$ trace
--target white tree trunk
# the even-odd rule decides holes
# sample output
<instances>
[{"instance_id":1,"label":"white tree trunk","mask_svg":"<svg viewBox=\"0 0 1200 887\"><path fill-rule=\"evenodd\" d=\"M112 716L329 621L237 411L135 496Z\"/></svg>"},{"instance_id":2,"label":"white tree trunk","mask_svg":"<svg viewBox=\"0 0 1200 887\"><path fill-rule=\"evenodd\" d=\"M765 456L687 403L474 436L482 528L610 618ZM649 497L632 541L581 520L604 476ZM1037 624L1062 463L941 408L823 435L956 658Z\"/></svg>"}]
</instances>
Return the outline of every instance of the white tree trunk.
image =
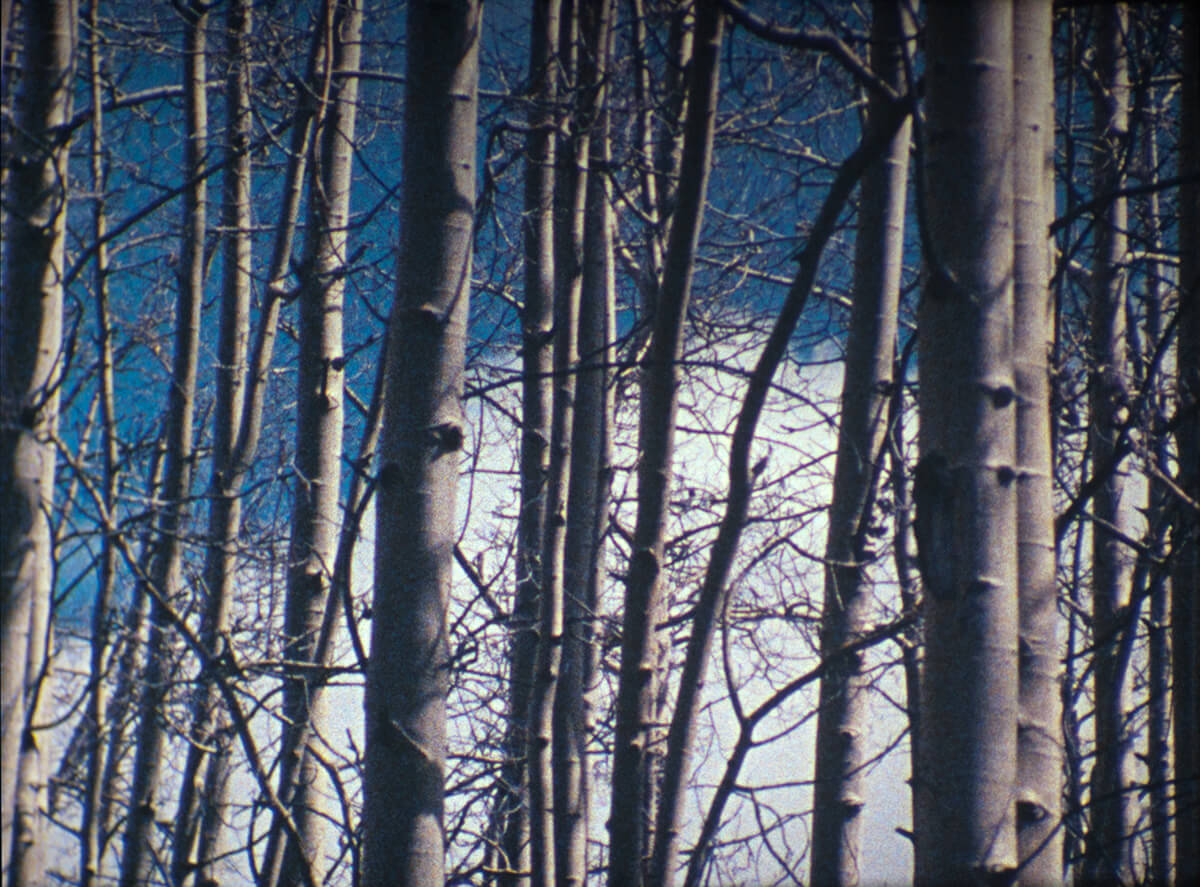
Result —
<instances>
[{"instance_id":1,"label":"white tree trunk","mask_svg":"<svg viewBox=\"0 0 1200 887\"><path fill-rule=\"evenodd\" d=\"M176 313L172 376L168 391L166 450L161 512L158 516L150 574L152 600L136 732L136 749L121 865L120 887L140 887L154 872L153 827L159 817L158 794L165 739L161 710L166 699L171 642L168 607L181 589L181 533L184 528L193 468L193 434L199 331L204 282L207 185L199 179L185 192L180 289ZM206 52L207 11L190 6L184 11L185 169L193 176L202 166L207 141Z\"/></svg>"},{"instance_id":2,"label":"white tree trunk","mask_svg":"<svg viewBox=\"0 0 1200 887\"><path fill-rule=\"evenodd\" d=\"M854 298L847 344L838 446L828 530L821 644L822 658L827 658L868 628L871 586L867 568L874 557L868 536L881 470L893 366L901 274L910 128L907 124L896 133L884 155L872 164L862 181L855 255ZM861 843L859 833L866 793L867 698L869 683L859 656L832 664L821 680L816 746L811 880L814 885L858 885L860 875ZM902 87L904 42L912 37L914 25L898 0L877 0L873 5L871 65L876 75L898 90ZM880 96L871 96L867 125L878 127L887 107Z\"/></svg>"},{"instance_id":3,"label":"white tree trunk","mask_svg":"<svg viewBox=\"0 0 1200 887\"><path fill-rule=\"evenodd\" d=\"M981 884L1012 875L1017 865L1014 790L1017 772L1017 557L1016 410L1012 356L1012 163L1013 91L1012 4L1006 0L930 3L927 40L928 127L924 146L925 256L928 276L919 311L920 459L914 484L919 550L925 582L925 666L922 687L916 819L916 881L921 884Z\"/></svg>"},{"instance_id":4,"label":"white tree trunk","mask_svg":"<svg viewBox=\"0 0 1200 887\"><path fill-rule=\"evenodd\" d=\"M38 837L37 786L29 783L38 768L37 736L25 728L35 721L45 654L47 623L53 580L51 514L55 471L54 437L58 419L58 384L62 370L62 314L69 142L57 133L70 117L77 28L75 0L23 4L25 61L12 140L4 146L23 162L11 164L4 190L4 253L0 372L0 661L0 828L5 884L35 883L44 873L37 856Z\"/></svg>"},{"instance_id":5,"label":"white tree trunk","mask_svg":"<svg viewBox=\"0 0 1200 887\"><path fill-rule=\"evenodd\" d=\"M664 264L662 288L653 312L653 329L641 373L641 399L639 425L638 508L625 599L613 760L609 884L630 887L642 884L648 860L652 813L645 804L650 753L649 744L658 692L659 645L657 623L662 611L661 575L666 513L670 497L679 371L677 367L707 189L715 125L723 19L715 0L698 0L694 55L690 70L681 177Z\"/></svg>"},{"instance_id":6,"label":"white tree trunk","mask_svg":"<svg viewBox=\"0 0 1200 887\"><path fill-rule=\"evenodd\" d=\"M365 887L439 885L444 873L443 815L448 654L446 614L456 532L455 493L465 425L460 402L470 288L474 201L480 6L472 0L451 5L420 0L409 4L400 253L397 290L388 339L388 369L379 472L372 639L366 689L366 748L363 819L363 879Z\"/></svg>"},{"instance_id":7,"label":"white tree trunk","mask_svg":"<svg viewBox=\"0 0 1200 887\"><path fill-rule=\"evenodd\" d=\"M1053 332L1048 231L1053 211L1053 71L1051 53L1052 5L1050 0L1018 0L1014 4L1014 368L1017 398L1018 591L1020 628L1017 821L1021 884L1048 885L1061 881L1062 841L1061 814L1062 780L1061 675L1056 588L1049 356Z\"/></svg>"}]
</instances>

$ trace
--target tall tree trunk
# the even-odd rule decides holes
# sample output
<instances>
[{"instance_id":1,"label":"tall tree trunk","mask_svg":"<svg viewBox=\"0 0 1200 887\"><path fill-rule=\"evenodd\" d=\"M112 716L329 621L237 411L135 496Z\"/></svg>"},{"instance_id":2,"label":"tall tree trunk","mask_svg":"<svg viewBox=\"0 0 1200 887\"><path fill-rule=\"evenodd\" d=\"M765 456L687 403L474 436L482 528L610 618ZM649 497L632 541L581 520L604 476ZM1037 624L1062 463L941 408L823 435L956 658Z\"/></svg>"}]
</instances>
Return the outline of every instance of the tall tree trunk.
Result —
<instances>
[{"instance_id":1,"label":"tall tree trunk","mask_svg":"<svg viewBox=\"0 0 1200 887\"><path fill-rule=\"evenodd\" d=\"M1172 655L1176 808L1175 883L1182 884L1200 882L1200 757L1193 738L1200 734L1200 721L1197 717L1200 622L1200 518L1195 503L1200 502L1200 262L1194 249L1181 248L1179 322L1177 354L1179 420L1176 435L1179 469L1178 483L1192 502L1179 504L1172 537L1175 563L1172 580ZM1200 152L1200 9L1185 3L1183 17L1182 135L1180 149L1180 172L1191 173L1192 180L1180 188L1180 245L1200 243Z\"/></svg>"},{"instance_id":2,"label":"tall tree trunk","mask_svg":"<svg viewBox=\"0 0 1200 887\"><path fill-rule=\"evenodd\" d=\"M526 138L523 228L524 256L524 304L521 316L522 338L522 419L520 465L520 508L518 517L516 594L512 611L509 688L509 717L495 821L502 832L503 853L499 882L506 887L527 882L529 867L529 809L527 805L527 728L537 649L542 576L542 554L547 511L546 491L551 430L554 286L554 225L555 113L560 0L534 0L529 67L530 87L529 132Z\"/></svg>"},{"instance_id":3,"label":"tall tree trunk","mask_svg":"<svg viewBox=\"0 0 1200 887\"><path fill-rule=\"evenodd\" d=\"M1129 511L1122 472L1113 469L1102 481L1094 500L1092 531L1092 638L1095 646L1093 672L1095 707L1095 755L1090 782L1090 818L1083 877L1086 882L1131 883L1135 877L1132 737L1125 722L1130 708L1131 676L1118 641L1124 609L1130 602L1133 556L1120 537L1129 526ZM1120 423L1129 409L1126 300L1127 200L1119 195L1101 209L1095 225L1095 255L1090 310L1089 448L1094 471L1101 472L1114 462ZM1097 7L1097 70L1100 93L1095 96L1094 123L1098 148L1093 179L1094 194L1106 196L1122 185L1129 123L1128 61L1124 47L1128 18L1124 6Z\"/></svg>"},{"instance_id":4,"label":"tall tree trunk","mask_svg":"<svg viewBox=\"0 0 1200 887\"><path fill-rule=\"evenodd\" d=\"M136 746L130 806L125 828L120 887L139 887L149 880L154 870L153 825L158 819L158 793L165 738L165 724L161 710L166 699L170 652L170 624L168 608L181 589L181 540L193 470L193 433L200 315L203 298L207 186L201 178L185 191L180 290L176 313L172 376L168 391L167 433L162 505L158 519L150 575L152 597L149 629L138 711ZM202 167L207 138L206 53L207 7L189 6L180 10L184 21L185 169L193 176Z\"/></svg>"},{"instance_id":5,"label":"tall tree trunk","mask_svg":"<svg viewBox=\"0 0 1200 887\"><path fill-rule=\"evenodd\" d=\"M694 55L689 75L688 104L679 188L664 265L662 288L655 309L650 343L641 370L641 398L639 426L638 507L625 599L613 760L609 884L630 887L642 884L649 846L644 795L659 664L658 617L661 613L661 575L666 515L670 494L678 387L678 362L710 169L715 125L723 19L715 0L698 0Z\"/></svg>"},{"instance_id":6,"label":"tall tree trunk","mask_svg":"<svg viewBox=\"0 0 1200 887\"><path fill-rule=\"evenodd\" d=\"M1148 564L1147 591L1150 607L1147 646L1148 661L1146 755L1150 828L1148 882L1154 884L1171 883L1170 833L1171 829L1170 734L1170 660L1168 608L1170 585L1168 570L1159 564L1169 563L1168 533L1171 492L1163 479L1170 476L1170 459L1167 392L1161 380L1141 379L1150 394L1146 421L1148 433L1145 473L1149 479L1145 511L1147 527L1146 542L1152 557L1160 562ZM1145 342L1134 350L1135 342L1131 340L1131 349L1144 373L1155 373L1154 355L1163 334L1163 318L1166 301L1166 269L1156 262L1148 270L1145 298ZM1147 119L1146 142L1146 170L1158 169L1157 132L1160 122L1155 112ZM1146 198L1146 217L1156 232L1162 222L1159 197L1156 191ZM1153 242L1154 253L1161 253L1161 240L1156 236Z\"/></svg>"},{"instance_id":7,"label":"tall tree trunk","mask_svg":"<svg viewBox=\"0 0 1200 887\"><path fill-rule=\"evenodd\" d=\"M300 298L300 330L295 463L297 475L285 613L285 661L303 665L285 681L283 703L285 729L280 793L289 807L303 846L289 840L278 873L279 884L298 883L300 866L310 867L319 882L325 875L320 857L326 816L321 804L321 769L309 743L320 734L326 715L322 704L320 666L325 665L330 645L322 636L339 539L344 400L343 300L358 82L353 76L333 78L326 112L318 114L311 165L309 222ZM358 71L363 10L358 0L338 0L328 26L332 72ZM269 858L268 878L275 878L277 860Z\"/></svg>"},{"instance_id":8,"label":"tall tree trunk","mask_svg":"<svg viewBox=\"0 0 1200 887\"><path fill-rule=\"evenodd\" d=\"M92 233L98 245L95 255L95 291L97 322L96 343L99 354L98 382L100 398L103 472L102 487L104 507L109 519L101 545L98 583L93 608L89 670L89 694L84 719L84 749L87 759L81 804L79 876L81 887L91 887L100 872L104 826L100 814L107 749L104 741L109 697L105 667L109 642L109 618L116 575L118 550L113 536L119 486L117 427L113 357L113 334L108 277L109 263L104 237L107 229L105 206L107 183L107 165L103 140L104 128L100 41L99 1L92 0L88 10L89 41L88 46L89 81L92 117L90 151L91 186L94 196Z\"/></svg>"},{"instance_id":9,"label":"tall tree trunk","mask_svg":"<svg viewBox=\"0 0 1200 887\"><path fill-rule=\"evenodd\" d=\"M1016 411L1011 347L1013 299L1012 165L1013 83L1012 5L1006 0L938 1L928 7L928 129L924 146L925 248L928 278L919 309L920 459L914 484L919 552L925 584L925 666L921 689L920 780L916 813L916 881L922 884L981 884L1012 876L1017 865L1014 789L1017 773L1017 582Z\"/></svg>"},{"instance_id":10,"label":"tall tree trunk","mask_svg":"<svg viewBox=\"0 0 1200 887\"><path fill-rule=\"evenodd\" d=\"M555 157L553 255L554 276L552 386L549 460L544 491L546 513L542 537L538 640L527 722L527 758L529 793L531 883L536 887L553 887L557 880L554 851L553 706L562 654L564 548L571 461L583 228L583 190L586 186L586 171L583 167L587 148L587 133L579 121L579 10L575 0L565 0L560 10L557 59L555 63L565 83L575 90L561 121Z\"/></svg>"},{"instance_id":11,"label":"tall tree trunk","mask_svg":"<svg viewBox=\"0 0 1200 887\"><path fill-rule=\"evenodd\" d=\"M24 17L25 70L16 106L12 141L4 147L14 158L4 189L5 227L4 303L0 342L0 511L0 639L0 826L5 884L32 883L43 871L34 851L39 824L25 802L34 786L22 784L36 762L36 737L26 728L36 720L37 683L44 668L46 627L53 581L51 514L56 460L53 441L58 421L58 386L62 372L63 286L69 140L58 131L70 118L77 25L75 0L48 0L20 6Z\"/></svg>"},{"instance_id":12,"label":"tall tree trunk","mask_svg":"<svg viewBox=\"0 0 1200 887\"><path fill-rule=\"evenodd\" d=\"M452 4L420 0L409 4L400 255L396 299L389 330L387 397L384 410L378 494L372 641L366 688L366 749L363 820L364 885L440 885L444 870L443 824L446 711L449 670L446 613L456 531L455 494L464 423L460 401L469 297L474 205L478 58L481 6L472 0Z\"/></svg>"},{"instance_id":13,"label":"tall tree trunk","mask_svg":"<svg viewBox=\"0 0 1200 887\"><path fill-rule=\"evenodd\" d=\"M562 588L562 657L553 710L553 766L555 870L559 887L582 887L587 881L587 841L591 792L586 748L593 724L590 697L598 656L594 641L609 497L611 397L608 388L615 289L612 247L612 219L608 179L600 172L609 161L605 76L610 42L612 0L581 5L580 88L575 126L587 138L574 149L580 161L586 151L587 171L576 190L585 194L582 240L581 288L577 344L578 357L565 530Z\"/></svg>"},{"instance_id":14,"label":"tall tree trunk","mask_svg":"<svg viewBox=\"0 0 1200 887\"><path fill-rule=\"evenodd\" d=\"M1052 6L1050 0L1020 0L1014 3L1014 331L1013 358L1017 400L1017 511L1019 642L1019 684L1017 806L1017 834L1021 884L1048 885L1061 880L1062 835L1061 822L1062 773L1061 676L1056 588L1052 451L1051 447L1049 358L1052 330L1048 229L1053 207L1053 70L1051 54Z\"/></svg>"},{"instance_id":15,"label":"tall tree trunk","mask_svg":"<svg viewBox=\"0 0 1200 887\"><path fill-rule=\"evenodd\" d=\"M870 607L870 528L885 441L903 257L903 237L910 129L906 124L895 134L885 154L871 166L863 179L855 251L854 299L847 344L838 445L827 539L821 644L824 660L867 630ZM868 687L862 657L840 659L822 676L817 730L812 843L812 884L854 887L860 880L861 841L859 834L866 794L865 779ZM914 25L898 0L876 0L873 5L871 63L876 75L895 88L902 86L904 42L911 39ZM880 126L886 109L883 98L872 94L868 108L867 128Z\"/></svg>"},{"instance_id":16,"label":"tall tree trunk","mask_svg":"<svg viewBox=\"0 0 1200 887\"><path fill-rule=\"evenodd\" d=\"M226 81L227 142L232 161L225 171L222 215L224 257L215 405L208 533L204 570L205 602L200 636L211 656L220 656L222 646L230 643L228 625L235 587L241 511L240 489L242 476L234 462L238 431L244 408L251 289L251 156L246 150L251 132L249 39L252 31L251 9L247 0L233 0L226 7L227 54L229 69ZM211 676L202 675L193 696L191 733L175 824L172 853L172 877L181 886L194 874L201 885L215 880L214 861L219 854L226 793L230 734L220 709L219 692Z\"/></svg>"}]
</instances>

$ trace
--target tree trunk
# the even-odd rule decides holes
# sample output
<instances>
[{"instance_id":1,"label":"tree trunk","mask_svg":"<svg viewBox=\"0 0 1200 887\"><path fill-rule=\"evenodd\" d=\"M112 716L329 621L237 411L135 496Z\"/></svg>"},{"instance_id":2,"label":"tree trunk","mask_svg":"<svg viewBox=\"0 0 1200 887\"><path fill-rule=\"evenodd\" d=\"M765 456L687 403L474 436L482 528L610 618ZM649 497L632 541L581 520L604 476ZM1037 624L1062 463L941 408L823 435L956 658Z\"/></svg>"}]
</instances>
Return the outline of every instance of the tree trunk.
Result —
<instances>
[{"instance_id":1,"label":"tree trunk","mask_svg":"<svg viewBox=\"0 0 1200 887\"><path fill-rule=\"evenodd\" d=\"M666 512L669 503L678 387L678 362L710 169L719 79L719 56L723 21L715 0L698 0L694 55L689 76L687 113L679 190L664 265L662 289L654 311L653 332L641 370L641 400L639 426L638 507L625 600L613 760L609 884L631 887L643 883L649 831L644 800L651 728L658 678L657 618L661 612L661 574Z\"/></svg>"},{"instance_id":2,"label":"tree trunk","mask_svg":"<svg viewBox=\"0 0 1200 887\"><path fill-rule=\"evenodd\" d=\"M544 491L546 513L543 530L537 650L527 720L527 758L529 790L531 884L535 887L552 887L557 881L554 851L553 706L562 654L564 548L571 461L583 229L583 190L586 186L585 161L588 137L576 111L581 101L577 90L560 124L554 178L553 268L554 272L552 387L549 460ZM579 88L579 11L574 0L566 0L560 11L557 58L553 61L566 83Z\"/></svg>"},{"instance_id":3,"label":"tree trunk","mask_svg":"<svg viewBox=\"0 0 1200 887\"><path fill-rule=\"evenodd\" d=\"M1130 525L1123 473L1113 469L1102 481L1094 499L1092 531L1092 637L1095 646L1093 672L1095 707L1095 755L1090 782L1090 819L1083 874L1084 882L1131 883L1135 876L1133 831L1135 823L1132 764L1132 737L1125 723L1130 708L1131 676L1118 641L1124 608L1130 603L1133 555L1120 538ZM1117 196L1101 210L1095 226L1096 249L1090 305L1089 445L1093 471L1105 471L1114 461L1120 424L1130 408L1127 376L1129 367L1126 345L1126 253L1127 199ZM1094 194L1106 196L1124 183L1123 166L1129 123L1129 90L1126 52L1127 9L1117 6L1098 7L1097 63L1100 94L1095 95L1095 135L1100 146L1093 178Z\"/></svg>"},{"instance_id":4,"label":"tree trunk","mask_svg":"<svg viewBox=\"0 0 1200 887\"><path fill-rule=\"evenodd\" d=\"M300 668L285 681L283 703L285 730L280 787L284 804L288 804L303 846L287 841L278 883L298 884L300 866L310 867L319 883L325 876L321 856L326 814L322 807L321 769L308 743L320 735L326 713L322 704L320 667L326 664L330 640L322 636L339 539L344 400L343 301L358 83L357 77L334 77L326 111L318 113L311 166L309 223L300 297L300 329L295 462L297 474L285 614L284 660L318 667ZM361 52L362 7L357 0L338 0L327 30L332 46L331 72L358 71Z\"/></svg>"},{"instance_id":5,"label":"tree trunk","mask_svg":"<svg viewBox=\"0 0 1200 887\"><path fill-rule=\"evenodd\" d=\"M237 435L244 409L249 327L251 268L251 157L245 150L251 135L249 44L252 29L251 10L247 0L235 0L227 6L226 30L229 71L226 83L227 142L232 161L225 171L222 218L224 255L213 442L208 533L204 570L205 602L200 638L214 658L229 643L228 624L235 588L241 511L240 488L243 474L234 463ZM219 692L211 676L201 676L193 696L191 734L176 817L172 853L172 877L182 887L194 873L200 885L216 880L214 861L220 852L220 834L224 819L230 734L220 709Z\"/></svg>"},{"instance_id":6,"label":"tree trunk","mask_svg":"<svg viewBox=\"0 0 1200 887\"><path fill-rule=\"evenodd\" d=\"M475 185L474 172L480 6L471 0L452 5L421 0L409 4L400 255L396 301L389 328L387 398L384 410L378 495L372 640L366 687L366 748L363 819L364 885L441 885L444 871L443 825L446 697L449 673L446 613L456 531L454 502L464 423L460 402L469 297Z\"/></svg>"},{"instance_id":7,"label":"tree trunk","mask_svg":"<svg viewBox=\"0 0 1200 887\"><path fill-rule=\"evenodd\" d=\"M1019 642L1019 684L1017 806L1017 834L1021 884L1048 885L1061 881L1062 836L1061 821L1062 773L1061 676L1056 589L1053 482L1050 424L1049 356L1052 333L1048 230L1053 208L1053 71L1051 53L1052 5L1048 0L1019 0L1013 5L1014 25L1014 367L1017 401L1017 511Z\"/></svg>"},{"instance_id":8,"label":"tree trunk","mask_svg":"<svg viewBox=\"0 0 1200 887\"><path fill-rule=\"evenodd\" d=\"M138 713L135 759L129 812L127 817L121 867L120 887L138 887L150 879L156 863L151 845L153 825L158 819L158 792L165 738L162 710L166 697L170 654L168 605L181 590L181 539L193 469L193 433L200 315L203 298L207 188L205 180L197 180L184 194L184 224L179 298L177 306L172 376L168 391L167 438L161 513L158 518L150 575L153 597ZM191 6L184 8L185 168L192 177L202 167L207 137L207 103L205 90L207 9Z\"/></svg>"},{"instance_id":9,"label":"tree trunk","mask_svg":"<svg viewBox=\"0 0 1200 887\"><path fill-rule=\"evenodd\" d=\"M871 582L867 568L876 555L870 549L870 530L885 441L903 257L903 236L910 130L904 125L863 178L855 253L854 298L846 353L841 417L827 540L821 652L824 660L868 629ZM812 842L812 884L854 887L859 883L861 850L860 824L866 796L865 775L869 680L861 657L841 659L822 676L817 729ZM876 74L896 90L902 86L904 42L912 37L914 26L898 0L877 0L873 5L871 64ZM867 129L881 125L886 109L883 98L872 94L868 108Z\"/></svg>"},{"instance_id":10,"label":"tree trunk","mask_svg":"<svg viewBox=\"0 0 1200 887\"><path fill-rule=\"evenodd\" d=\"M36 855L37 812L26 804L36 786L23 784L36 763L37 739L27 727L36 720L38 682L44 667L46 624L53 582L51 515L56 460L53 439L57 429L62 353L63 292L69 141L57 132L70 118L77 22L75 0L21 4L24 18L25 70L16 104L12 141L4 147L14 160L5 185L5 264L3 270L4 305L0 341L0 510L0 640L3 648L0 677L0 825L5 884L33 883L43 872Z\"/></svg>"},{"instance_id":11,"label":"tree trunk","mask_svg":"<svg viewBox=\"0 0 1200 887\"><path fill-rule=\"evenodd\" d=\"M555 106L557 91L557 52L560 12L560 0L532 0L533 20L529 67L531 99L525 148L525 179L523 229L524 253L524 306L522 312L522 421L520 467L521 496L517 532L517 585L511 620L509 722L497 801L496 830L502 830L504 858L500 862L500 884L510 887L527 882L529 867L529 809L527 805L527 726L538 642L538 616L541 598L542 552L547 511L546 492L551 430L553 316L555 277L553 235L554 228Z\"/></svg>"},{"instance_id":12,"label":"tree trunk","mask_svg":"<svg viewBox=\"0 0 1200 887\"><path fill-rule=\"evenodd\" d=\"M88 11L89 42L88 47L89 82L92 110L90 156L91 185L94 196L92 233L98 245L95 256L95 290L97 321L96 343L99 354L98 380L101 417L103 476L103 502L109 523L101 543L99 579L93 608L89 670L89 694L84 718L86 766L81 804L79 876L81 887L91 887L100 873L104 825L100 816L107 748L104 741L109 698L105 665L109 642L109 618L116 575L118 554L114 532L119 484L119 461L113 356L113 338L108 273L108 252L103 240L107 229L105 206L107 183L107 166L103 137L103 101L99 28L99 3L93 0Z\"/></svg>"},{"instance_id":13,"label":"tree trunk","mask_svg":"<svg viewBox=\"0 0 1200 887\"><path fill-rule=\"evenodd\" d=\"M563 624L562 656L553 712L553 765L555 868L559 887L582 887L587 881L587 841L591 792L586 746L594 724L590 697L599 656L595 643L596 616L603 573L603 538L606 531L609 496L612 398L608 388L615 293L612 245L612 217L608 180L601 172L609 161L605 74L609 54L612 0L581 5L580 82L583 92L578 101L577 129L589 138L575 149L579 158L587 151L586 193L582 235L581 289L577 344L578 356L565 531L562 589Z\"/></svg>"},{"instance_id":14,"label":"tree trunk","mask_svg":"<svg viewBox=\"0 0 1200 887\"><path fill-rule=\"evenodd\" d=\"M1179 504L1171 543L1176 554L1172 582L1172 652L1176 809L1175 883L1182 884L1200 882L1200 759L1194 738L1200 734L1200 721L1197 716L1197 676L1200 670L1197 642L1200 634L1200 518L1194 503L1200 502L1200 264L1195 249L1181 248L1179 322L1177 354L1178 400L1176 442L1179 461L1178 484L1190 498L1191 504ZM1200 152L1200 18L1200 9L1185 3L1183 13L1182 135L1180 149L1180 169L1194 178L1180 188L1180 245L1200 243Z\"/></svg>"},{"instance_id":15,"label":"tree trunk","mask_svg":"<svg viewBox=\"0 0 1200 887\"><path fill-rule=\"evenodd\" d=\"M921 689L920 779L916 817L916 881L921 884L981 884L1012 877L1017 865L1014 790L1017 773L1017 582L1016 411L1011 347L1013 246L1012 170L1013 84L1012 5L1004 0L930 3L928 18L928 129L924 146L925 256L929 274L919 308L920 461L914 483L919 553L925 585L925 667Z\"/></svg>"}]
</instances>

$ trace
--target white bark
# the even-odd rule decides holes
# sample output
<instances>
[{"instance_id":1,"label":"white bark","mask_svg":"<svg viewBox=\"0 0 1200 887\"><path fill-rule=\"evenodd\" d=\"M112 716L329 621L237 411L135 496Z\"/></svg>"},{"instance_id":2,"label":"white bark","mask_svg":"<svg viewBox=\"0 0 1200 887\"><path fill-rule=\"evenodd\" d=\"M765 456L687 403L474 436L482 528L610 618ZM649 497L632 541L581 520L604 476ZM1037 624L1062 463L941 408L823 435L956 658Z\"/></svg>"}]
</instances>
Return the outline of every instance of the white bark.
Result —
<instances>
[{"instance_id":1,"label":"white bark","mask_svg":"<svg viewBox=\"0 0 1200 887\"><path fill-rule=\"evenodd\" d=\"M927 57L928 122L924 147L925 257L928 276L919 311L920 457L915 484L918 536L925 587L925 667L922 684L916 819L916 881L921 884L981 884L1012 875L1017 865L1014 789L1017 772L1017 531L1015 447L1016 413L1012 357L1012 162L1013 90L1012 5L1006 0L930 3L928 16Z\"/></svg>"},{"instance_id":2,"label":"white bark","mask_svg":"<svg viewBox=\"0 0 1200 887\"><path fill-rule=\"evenodd\" d=\"M1063 752L1061 721L1059 623L1056 592L1053 473L1050 433L1050 383L1049 356L1053 332L1048 231L1053 211L1053 70L1051 54L1052 9L1049 0L1020 0L1014 3L1014 319L1014 368L1017 398L1018 585L1020 630L1017 813L1017 830L1021 884L1048 885L1061 881L1062 838L1061 815Z\"/></svg>"},{"instance_id":3,"label":"white bark","mask_svg":"<svg viewBox=\"0 0 1200 887\"><path fill-rule=\"evenodd\" d=\"M855 252L854 300L847 344L841 416L827 542L821 649L825 659L868 629L871 584L867 569L874 557L868 536L881 469L891 384L904 245L903 238L910 128L907 124L896 133L883 156L873 163L862 181ZM858 656L831 665L821 682L816 746L812 864L812 884L857 886L860 875L861 842L859 833L866 796L867 693L870 682ZM872 10L872 71L898 91L902 85L904 41L911 38L915 27L900 1L876 0ZM880 96L872 96L866 125L878 127L887 107Z\"/></svg>"},{"instance_id":4,"label":"white bark","mask_svg":"<svg viewBox=\"0 0 1200 887\"><path fill-rule=\"evenodd\" d=\"M58 418L58 384L62 371L62 315L69 142L57 130L69 120L76 41L76 3L72 0L23 4L25 60L12 141L4 146L16 162L6 165L4 224L3 315L0 333L0 531L0 828L5 884L33 883L43 872L36 854L38 839L37 786L30 782L38 769L38 736L25 728L37 720L37 687L43 671L49 606L53 582L51 515L55 469L54 437Z\"/></svg>"},{"instance_id":5,"label":"white bark","mask_svg":"<svg viewBox=\"0 0 1200 887\"><path fill-rule=\"evenodd\" d=\"M456 531L455 490L465 426L460 403L469 297L473 227L480 6L472 0L449 4L418 0L409 5L400 251L397 290L388 339L388 369L379 472L372 639L366 690L366 748L363 819L363 879L365 886L442 884L444 873L443 825L446 703L448 660L446 613Z\"/></svg>"}]
</instances>

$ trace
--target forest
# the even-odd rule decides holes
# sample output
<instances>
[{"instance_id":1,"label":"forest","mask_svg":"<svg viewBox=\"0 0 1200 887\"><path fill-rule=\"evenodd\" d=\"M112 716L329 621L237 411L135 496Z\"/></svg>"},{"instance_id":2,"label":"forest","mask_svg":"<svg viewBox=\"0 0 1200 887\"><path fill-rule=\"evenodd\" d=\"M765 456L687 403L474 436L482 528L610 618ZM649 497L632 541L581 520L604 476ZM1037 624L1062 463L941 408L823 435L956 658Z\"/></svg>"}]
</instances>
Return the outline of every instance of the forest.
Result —
<instances>
[{"instance_id":1,"label":"forest","mask_svg":"<svg viewBox=\"0 0 1200 887\"><path fill-rule=\"evenodd\" d=\"M1200 884L1197 624L1200 587L1200 7L1192 3L1034 0L0 0L3 321L0 330L0 832L4 886L647 887Z\"/></svg>"}]
</instances>

